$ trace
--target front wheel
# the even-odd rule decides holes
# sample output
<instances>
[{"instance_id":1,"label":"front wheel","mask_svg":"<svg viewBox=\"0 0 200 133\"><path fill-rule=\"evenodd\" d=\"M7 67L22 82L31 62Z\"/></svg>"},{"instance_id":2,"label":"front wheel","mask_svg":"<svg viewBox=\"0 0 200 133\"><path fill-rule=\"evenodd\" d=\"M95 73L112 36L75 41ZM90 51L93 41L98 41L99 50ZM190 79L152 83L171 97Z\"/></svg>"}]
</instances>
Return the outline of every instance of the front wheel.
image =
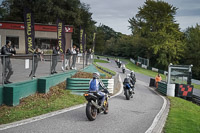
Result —
<instances>
[{"instance_id":1,"label":"front wheel","mask_svg":"<svg viewBox=\"0 0 200 133\"><path fill-rule=\"evenodd\" d=\"M127 100L130 100L130 94L128 89L125 89L125 95Z\"/></svg>"},{"instance_id":2,"label":"front wheel","mask_svg":"<svg viewBox=\"0 0 200 133\"><path fill-rule=\"evenodd\" d=\"M108 101L106 101L105 107L104 114L108 114Z\"/></svg>"},{"instance_id":3,"label":"front wheel","mask_svg":"<svg viewBox=\"0 0 200 133\"><path fill-rule=\"evenodd\" d=\"M97 115L97 108L96 110L95 106L93 106L89 101L86 106L86 115L88 119L88 120L92 121L96 119Z\"/></svg>"}]
</instances>

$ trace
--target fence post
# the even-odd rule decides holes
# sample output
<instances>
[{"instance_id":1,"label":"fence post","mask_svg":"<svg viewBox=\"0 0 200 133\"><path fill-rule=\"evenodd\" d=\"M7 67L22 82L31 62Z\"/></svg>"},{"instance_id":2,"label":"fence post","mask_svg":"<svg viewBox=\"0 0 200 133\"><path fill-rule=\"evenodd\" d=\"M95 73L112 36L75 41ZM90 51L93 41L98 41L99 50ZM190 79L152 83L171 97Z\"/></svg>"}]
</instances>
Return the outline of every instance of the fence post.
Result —
<instances>
[{"instance_id":1,"label":"fence post","mask_svg":"<svg viewBox=\"0 0 200 133\"><path fill-rule=\"evenodd\" d=\"M50 74L48 75L51 75L51 71L52 59L52 54L50 54Z\"/></svg>"},{"instance_id":2,"label":"fence post","mask_svg":"<svg viewBox=\"0 0 200 133\"><path fill-rule=\"evenodd\" d=\"M5 74L5 56L3 56L3 63L2 70L3 68L2 77L2 84L4 87L4 82L5 76L4 78Z\"/></svg>"}]
</instances>

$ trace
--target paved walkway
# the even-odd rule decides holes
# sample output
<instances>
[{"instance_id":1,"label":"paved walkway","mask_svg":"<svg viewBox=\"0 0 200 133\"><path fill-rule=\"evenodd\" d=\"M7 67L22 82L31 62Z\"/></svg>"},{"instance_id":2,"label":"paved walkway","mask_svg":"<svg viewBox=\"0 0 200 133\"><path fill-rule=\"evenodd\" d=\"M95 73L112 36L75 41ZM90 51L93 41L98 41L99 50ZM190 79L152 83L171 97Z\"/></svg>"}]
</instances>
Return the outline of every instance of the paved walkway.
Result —
<instances>
[{"instance_id":1,"label":"paved walkway","mask_svg":"<svg viewBox=\"0 0 200 133\"><path fill-rule=\"evenodd\" d=\"M10 81L15 83L16 82L20 82L28 80L31 80L31 77L29 77L30 71L31 73L32 65L32 60L29 60L29 68L27 69L25 69L25 59L11 59L12 67L14 72L10 79ZM43 77L51 75L50 73L51 63L50 61L39 61L37 70L36 71L36 78ZM62 63L63 62L59 61L56 67L56 71L59 73L61 73L63 72L61 68ZM82 62L81 63L77 63L76 66L77 70L79 70L83 68L83 64L81 64ZM2 74L0 74L0 86L2 83ZM2 66L0 63L0 73L2 73ZM68 71L67 69L66 71Z\"/></svg>"}]
</instances>

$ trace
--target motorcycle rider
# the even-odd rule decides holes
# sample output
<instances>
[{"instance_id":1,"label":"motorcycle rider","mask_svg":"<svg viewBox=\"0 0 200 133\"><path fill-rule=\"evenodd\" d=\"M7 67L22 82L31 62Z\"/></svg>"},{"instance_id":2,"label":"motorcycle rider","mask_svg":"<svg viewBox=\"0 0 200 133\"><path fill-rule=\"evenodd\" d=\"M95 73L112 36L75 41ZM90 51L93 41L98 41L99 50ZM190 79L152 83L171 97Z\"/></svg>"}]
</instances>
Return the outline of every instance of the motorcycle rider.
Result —
<instances>
[{"instance_id":1,"label":"motorcycle rider","mask_svg":"<svg viewBox=\"0 0 200 133\"><path fill-rule=\"evenodd\" d=\"M130 76L133 82L133 85L135 85L136 79L134 71L132 70L130 74Z\"/></svg>"},{"instance_id":2,"label":"motorcycle rider","mask_svg":"<svg viewBox=\"0 0 200 133\"><path fill-rule=\"evenodd\" d=\"M131 77L130 78L130 74L127 74L126 78L124 80L123 85L124 85L131 88L132 90L132 94L135 94L134 89L134 84L132 83L134 83ZM131 99L133 97L131 94Z\"/></svg>"},{"instance_id":3,"label":"motorcycle rider","mask_svg":"<svg viewBox=\"0 0 200 133\"><path fill-rule=\"evenodd\" d=\"M105 87L103 83L100 79L100 74L98 72L94 72L93 75L93 79L90 80L89 85L89 91L94 92L94 91L98 93L97 94L101 96L101 106L102 108L105 98L105 94L106 93L108 93L109 93L107 89L105 89ZM105 92L103 92L99 89L100 85L104 90L106 92L104 93Z\"/></svg>"},{"instance_id":4,"label":"motorcycle rider","mask_svg":"<svg viewBox=\"0 0 200 133\"><path fill-rule=\"evenodd\" d=\"M124 68L125 71L126 67L125 69L125 64L122 64L122 72Z\"/></svg>"}]
</instances>

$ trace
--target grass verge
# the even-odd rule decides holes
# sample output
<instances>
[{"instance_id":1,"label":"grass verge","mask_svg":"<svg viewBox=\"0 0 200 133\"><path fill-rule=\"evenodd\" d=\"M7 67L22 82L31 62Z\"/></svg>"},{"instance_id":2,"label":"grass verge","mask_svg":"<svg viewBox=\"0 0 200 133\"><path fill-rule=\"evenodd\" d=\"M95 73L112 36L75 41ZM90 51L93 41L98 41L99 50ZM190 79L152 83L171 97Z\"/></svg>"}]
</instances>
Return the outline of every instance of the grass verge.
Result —
<instances>
[{"instance_id":1,"label":"grass verge","mask_svg":"<svg viewBox=\"0 0 200 133\"><path fill-rule=\"evenodd\" d=\"M109 69L101 66L97 64L97 62L102 63L110 63L108 62L103 60L95 59L94 60L93 64L100 67L109 72L113 74L114 75L116 75L116 72ZM97 68L99 72L103 73L110 77L111 76L111 77L113 76L109 74Z\"/></svg>"},{"instance_id":2,"label":"grass verge","mask_svg":"<svg viewBox=\"0 0 200 133\"><path fill-rule=\"evenodd\" d=\"M105 63L110 63L107 61L98 59L94 59L94 62Z\"/></svg>"},{"instance_id":3,"label":"grass verge","mask_svg":"<svg viewBox=\"0 0 200 133\"><path fill-rule=\"evenodd\" d=\"M183 99L175 97L168 97L170 100L171 105L169 114L167 119L166 124L164 128L164 132L167 133L200 133L200 106L197 105Z\"/></svg>"},{"instance_id":4,"label":"grass verge","mask_svg":"<svg viewBox=\"0 0 200 133\"><path fill-rule=\"evenodd\" d=\"M65 89L66 84L67 83L63 82L49 89L51 90L46 94L37 93L33 95L26 98L21 99L20 101L20 105L14 107L6 106L4 105L0 107L0 124L4 124L13 122L29 118L47 113L70 107L76 105L81 104L86 102L85 98L82 96L81 96L70 94L70 91L66 90Z\"/></svg>"},{"instance_id":5,"label":"grass verge","mask_svg":"<svg viewBox=\"0 0 200 133\"><path fill-rule=\"evenodd\" d=\"M155 77L157 74L158 73L150 70L144 69L134 64L129 60L127 59L122 59L127 62L129 63L126 64L126 68L131 69L129 70L134 70L134 72L140 73L151 77L155 78ZM160 74L162 78L162 80L165 80L166 78L167 77L163 74Z\"/></svg>"}]
</instances>

